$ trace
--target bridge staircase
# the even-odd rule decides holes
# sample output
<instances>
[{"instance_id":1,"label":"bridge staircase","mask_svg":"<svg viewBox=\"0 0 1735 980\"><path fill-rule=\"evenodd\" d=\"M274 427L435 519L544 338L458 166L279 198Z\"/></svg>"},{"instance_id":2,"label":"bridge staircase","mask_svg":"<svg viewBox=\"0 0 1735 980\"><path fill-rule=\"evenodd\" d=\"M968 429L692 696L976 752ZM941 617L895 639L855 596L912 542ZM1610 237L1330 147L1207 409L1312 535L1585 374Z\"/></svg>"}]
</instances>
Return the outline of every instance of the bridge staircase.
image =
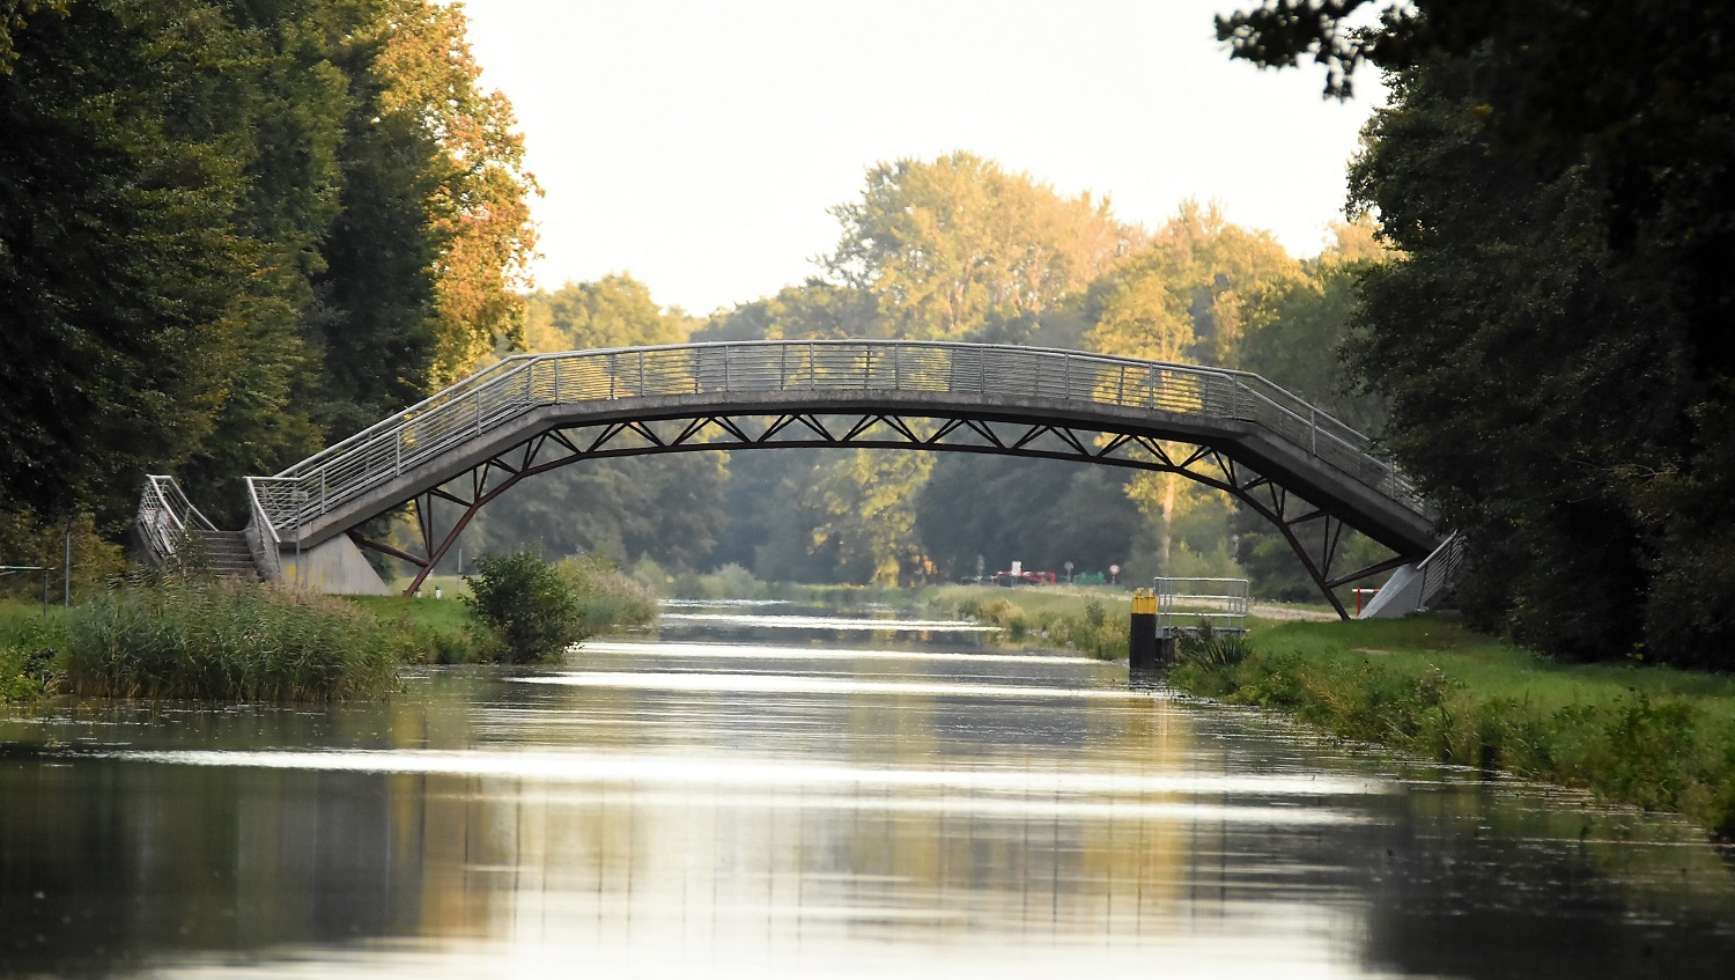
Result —
<instances>
[{"instance_id":1,"label":"bridge staircase","mask_svg":"<svg viewBox=\"0 0 1735 980\"><path fill-rule=\"evenodd\" d=\"M133 530L134 549L150 564L162 567L192 568L224 578L252 581L262 580L259 562L245 532L219 530L188 498L174 478L167 475L149 475L146 480Z\"/></svg>"},{"instance_id":2,"label":"bridge staircase","mask_svg":"<svg viewBox=\"0 0 1735 980\"><path fill-rule=\"evenodd\" d=\"M201 570L217 577L249 581L259 581L261 576L244 531L226 531L200 528L189 531L187 549Z\"/></svg>"}]
</instances>

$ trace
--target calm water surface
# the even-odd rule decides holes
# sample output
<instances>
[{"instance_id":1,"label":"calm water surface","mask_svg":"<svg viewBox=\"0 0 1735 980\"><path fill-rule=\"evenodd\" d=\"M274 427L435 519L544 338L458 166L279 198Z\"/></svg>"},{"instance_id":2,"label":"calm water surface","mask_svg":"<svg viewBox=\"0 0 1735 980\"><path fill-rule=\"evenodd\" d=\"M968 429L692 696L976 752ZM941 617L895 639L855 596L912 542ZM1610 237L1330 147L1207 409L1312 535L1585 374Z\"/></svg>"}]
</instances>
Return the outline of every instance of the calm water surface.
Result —
<instances>
[{"instance_id":1,"label":"calm water surface","mask_svg":"<svg viewBox=\"0 0 1735 980\"><path fill-rule=\"evenodd\" d=\"M1272 718L1129 688L1123 666L999 653L967 625L774 605L672 607L657 635L591 643L565 667L536 670L432 669L416 673L389 703L317 709L78 705L0 719L0 973L742 976L1735 976L1735 860L1677 821L1595 806L1579 795L1415 764L1330 743Z\"/></svg>"}]
</instances>

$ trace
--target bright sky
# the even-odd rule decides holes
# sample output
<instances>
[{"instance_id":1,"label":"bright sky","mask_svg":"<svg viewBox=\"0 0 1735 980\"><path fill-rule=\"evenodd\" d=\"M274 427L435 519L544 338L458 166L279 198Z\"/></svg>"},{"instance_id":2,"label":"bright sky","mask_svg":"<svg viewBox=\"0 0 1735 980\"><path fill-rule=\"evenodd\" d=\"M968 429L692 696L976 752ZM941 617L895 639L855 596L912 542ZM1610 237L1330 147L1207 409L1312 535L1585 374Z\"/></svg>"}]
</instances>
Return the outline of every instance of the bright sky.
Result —
<instances>
[{"instance_id":1,"label":"bright sky","mask_svg":"<svg viewBox=\"0 0 1735 980\"><path fill-rule=\"evenodd\" d=\"M766 295L815 273L812 257L833 247L839 230L825 209L858 196L865 169L877 161L969 150L1052 184L1063 193L1107 193L1119 218L1155 228L1188 196L1219 201L1231 221L1271 230L1297 255L1315 254L1344 200L1344 165L1356 147L1358 130L1384 92L1367 72L1352 104L1322 101L1317 68L1267 73L1230 60L1214 39L1211 16L1255 0L880 0L843 4L821 0L470 0L471 36L486 86L503 90L516 106L530 162L547 195L534 206L541 237L536 277L543 288L625 270L648 284L658 301L701 314Z\"/></svg>"}]
</instances>

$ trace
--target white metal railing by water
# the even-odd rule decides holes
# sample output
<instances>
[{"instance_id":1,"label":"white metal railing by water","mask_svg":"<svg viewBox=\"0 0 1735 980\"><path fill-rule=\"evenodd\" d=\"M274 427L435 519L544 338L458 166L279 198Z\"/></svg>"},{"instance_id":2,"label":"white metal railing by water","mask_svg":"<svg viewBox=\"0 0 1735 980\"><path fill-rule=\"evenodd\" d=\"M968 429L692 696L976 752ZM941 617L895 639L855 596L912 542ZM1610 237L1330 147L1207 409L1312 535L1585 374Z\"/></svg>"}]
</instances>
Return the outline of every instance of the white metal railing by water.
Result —
<instances>
[{"instance_id":1,"label":"white metal railing by water","mask_svg":"<svg viewBox=\"0 0 1735 980\"><path fill-rule=\"evenodd\" d=\"M991 404L1034 400L1071 402L1254 423L1414 511L1423 512L1423 503L1408 480L1388 461L1369 452L1369 440L1356 430L1264 378L1243 372L1040 348L909 341L750 341L511 356L275 475L248 479L258 538L281 541L286 528L303 527L334 507L471 440L482 438L530 411L547 406L687 395L873 391L940 395Z\"/></svg>"},{"instance_id":2,"label":"white metal railing by water","mask_svg":"<svg viewBox=\"0 0 1735 980\"><path fill-rule=\"evenodd\" d=\"M1157 577L1154 583L1157 603L1156 624L1159 636L1174 630L1194 630L1208 627L1215 632L1243 632L1250 609L1250 585L1248 579L1189 577Z\"/></svg>"}]
</instances>

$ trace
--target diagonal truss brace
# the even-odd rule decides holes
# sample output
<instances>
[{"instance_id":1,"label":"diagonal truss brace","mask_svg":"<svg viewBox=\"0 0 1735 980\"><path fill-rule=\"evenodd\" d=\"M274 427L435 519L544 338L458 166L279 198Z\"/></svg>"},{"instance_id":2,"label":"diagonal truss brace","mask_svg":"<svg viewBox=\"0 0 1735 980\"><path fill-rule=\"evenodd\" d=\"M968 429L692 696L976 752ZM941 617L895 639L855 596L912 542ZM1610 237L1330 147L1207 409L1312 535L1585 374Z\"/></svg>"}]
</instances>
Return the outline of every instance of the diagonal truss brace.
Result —
<instances>
[{"instance_id":1,"label":"diagonal truss brace","mask_svg":"<svg viewBox=\"0 0 1735 980\"><path fill-rule=\"evenodd\" d=\"M640 421L550 430L480 463L468 473L468 498L441 487L430 490L412 500L424 551L421 557L349 532L356 544L418 566L417 573L405 594L415 594L479 510L524 479L578 461L676 452L817 447L951 451L1079 461L1177 474L1231 495L1277 527L1316 586L1344 620L1350 616L1332 590L1408 562L1398 555L1348 573L1333 575L1345 524L1337 515L1300 500L1280 485L1210 445L1193 446L1179 461L1158 441L1147 436L1074 429L1060 424L1020 424L1010 438L989 421L967 418L910 418L880 412L858 415L847 425L828 425L817 413L795 413L776 415L701 415L685 419L674 436L659 433L649 423ZM462 509L444 533L436 533L434 504L437 499ZM1297 529L1320 522L1318 543L1305 543Z\"/></svg>"}]
</instances>

